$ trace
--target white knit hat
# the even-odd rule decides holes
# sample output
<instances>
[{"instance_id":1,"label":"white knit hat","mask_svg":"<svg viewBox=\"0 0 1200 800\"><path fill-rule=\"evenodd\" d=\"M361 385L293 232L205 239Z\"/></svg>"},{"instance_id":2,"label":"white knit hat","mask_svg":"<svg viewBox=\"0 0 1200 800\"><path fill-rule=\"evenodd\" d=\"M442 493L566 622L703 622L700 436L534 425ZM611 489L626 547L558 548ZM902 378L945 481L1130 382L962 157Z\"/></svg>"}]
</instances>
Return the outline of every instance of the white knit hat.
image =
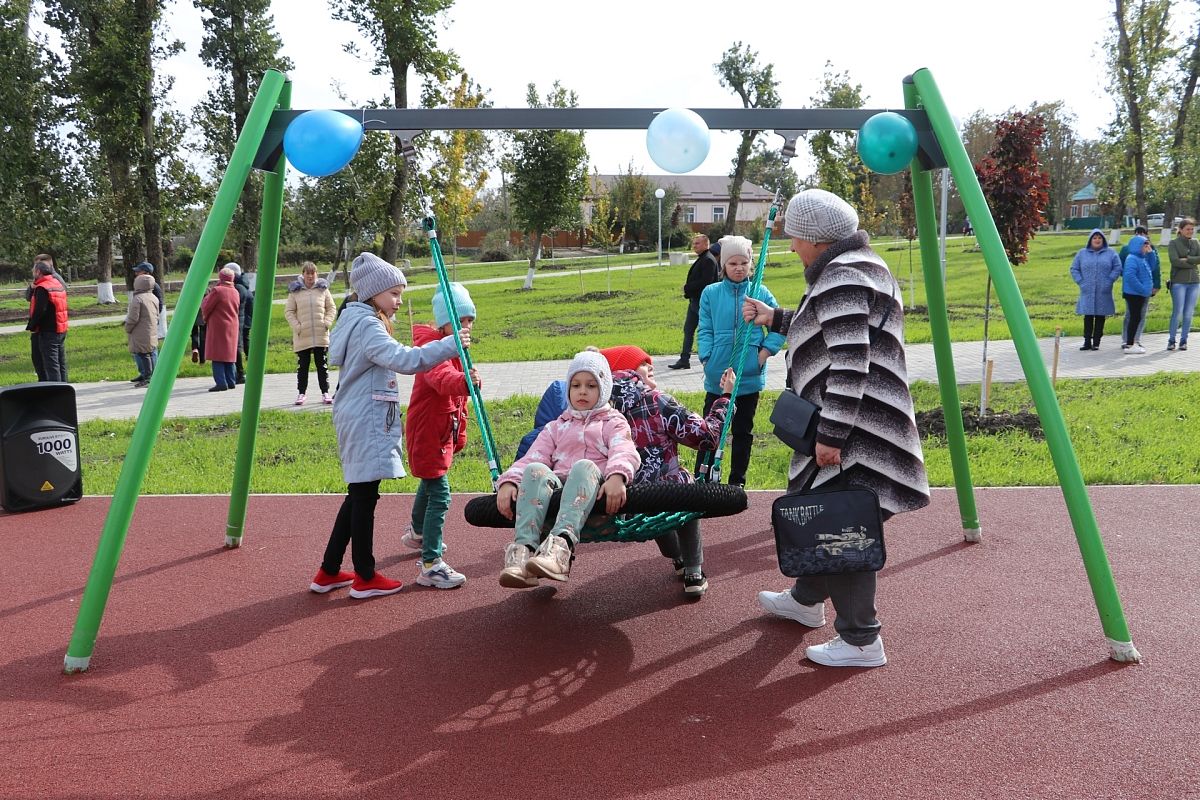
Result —
<instances>
[{"instance_id":1,"label":"white knit hat","mask_svg":"<svg viewBox=\"0 0 1200 800\"><path fill-rule=\"evenodd\" d=\"M600 388L600 396L594 408L599 409L607 405L610 399L613 385L612 373L607 360L600 352L592 350L577 353L571 362L567 374L568 394L572 376L578 372L583 371L589 372L595 376Z\"/></svg>"},{"instance_id":2,"label":"white knit hat","mask_svg":"<svg viewBox=\"0 0 1200 800\"><path fill-rule=\"evenodd\" d=\"M233 272L235 276L242 274L243 270L239 264L235 262L229 262L224 265L224 268L229 269Z\"/></svg>"},{"instance_id":3,"label":"white knit hat","mask_svg":"<svg viewBox=\"0 0 1200 800\"><path fill-rule=\"evenodd\" d=\"M738 235L726 235L719 240L720 248L720 265L723 270L727 261L732 257L738 255L746 257L748 260L752 260L752 243L748 238Z\"/></svg>"},{"instance_id":4,"label":"white knit hat","mask_svg":"<svg viewBox=\"0 0 1200 800\"><path fill-rule=\"evenodd\" d=\"M809 189L800 192L790 199L785 215L784 232L788 236L815 243L830 243L852 236L858 229L859 219L857 213L845 200L830 192L818 189Z\"/></svg>"},{"instance_id":5,"label":"white knit hat","mask_svg":"<svg viewBox=\"0 0 1200 800\"><path fill-rule=\"evenodd\" d=\"M369 252L363 252L353 260L350 276L351 284L360 302L366 302L374 296L397 286L407 286L407 281L400 269Z\"/></svg>"}]
</instances>

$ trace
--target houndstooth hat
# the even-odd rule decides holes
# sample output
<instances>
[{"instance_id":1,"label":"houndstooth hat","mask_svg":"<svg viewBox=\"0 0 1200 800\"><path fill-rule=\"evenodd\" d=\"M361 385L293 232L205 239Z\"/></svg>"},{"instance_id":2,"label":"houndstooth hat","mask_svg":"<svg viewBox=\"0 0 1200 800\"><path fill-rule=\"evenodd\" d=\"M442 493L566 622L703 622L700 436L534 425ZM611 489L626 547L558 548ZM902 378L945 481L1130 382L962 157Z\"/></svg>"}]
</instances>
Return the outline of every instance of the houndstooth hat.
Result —
<instances>
[{"instance_id":1,"label":"houndstooth hat","mask_svg":"<svg viewBox=\"0 0 1200 800\"><path fill-rule=\"evenodd\" d=\"M788 236L815 243L830 243L849 237L858 230L859 219L857 213L845 200L830 192L818 189L809 189L800 192L790 199L785 215L784 232Z\"/></svg>"}]
</instances>

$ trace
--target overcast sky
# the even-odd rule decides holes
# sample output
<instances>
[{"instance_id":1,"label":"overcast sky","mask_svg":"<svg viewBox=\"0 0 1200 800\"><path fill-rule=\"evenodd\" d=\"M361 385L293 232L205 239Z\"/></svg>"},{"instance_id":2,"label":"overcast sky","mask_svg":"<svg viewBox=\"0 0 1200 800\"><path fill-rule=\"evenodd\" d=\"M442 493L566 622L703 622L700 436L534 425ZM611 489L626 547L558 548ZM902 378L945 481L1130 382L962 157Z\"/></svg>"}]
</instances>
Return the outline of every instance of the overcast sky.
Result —
<instances>
[{"instance_id":1,"label":"overcast sky","mask_svg":"<svg viewBox=\"0 0 1200 800\"><path fill-rule=\"evenodd\" d=\"M692 0L686 3L619 0L578 4L569 0L459 0L438 26L439 46L455 50L468 73L487 90L495 107L524 107L525 85L534 81L543 92L556 79L578 93L581 107L737 107L737 97L719 86L713 67L733 41L743 41L757 51L761 62L774 64L784 108L810 107L828 61L862 85L869 108L903 108L901 80L917 68L929 67L952 113L964 120L979 108L992 115L1036 102L1064 100L1078 117L1080 134L1094 138L1114 114L1114 103L1107 93L1102 45L1111 19L1112 0L1010 0L1000 3L876 0L826 3L804 2L757 4ZM353 25L332 22L325 0L274 0L274 18L287 55L293 60L293 108L343 107L334 85L358 102L388 95L387 80L370 75L370 66L343 53L343 43L359 39ZM163 66L176 78L175 101L188 110L203 96L209 79L197 56L201 34L200 17L189 0L173 0L167 10L168 32L186 43L186 51ZM649 159L641 132L590 132L586 139L592 162L602 172L615 172L630 162L647 173L662 173ZM736 146L736 134L714 132L710 156L694 174L726 174Z\"/></svg>"}]
</instances>

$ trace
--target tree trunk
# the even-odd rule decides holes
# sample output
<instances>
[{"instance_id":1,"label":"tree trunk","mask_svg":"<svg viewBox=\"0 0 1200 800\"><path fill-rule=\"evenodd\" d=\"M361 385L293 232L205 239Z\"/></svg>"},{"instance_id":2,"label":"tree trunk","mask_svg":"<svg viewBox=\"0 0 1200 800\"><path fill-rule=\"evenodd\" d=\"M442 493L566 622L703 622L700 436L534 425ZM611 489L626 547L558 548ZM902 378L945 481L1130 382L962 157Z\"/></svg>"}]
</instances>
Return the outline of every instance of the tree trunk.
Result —
<instances>
[{"instance_id":1,"label":"tree trunk","mask_svg":"<svg viewBox=\"0 0 1200 800\"><path fill-rule=\"evenodd\" d=\"M141 112L141 125L143 140L143 150L139 167L142 201L143 234L147 253L146 259L157 268L159 281L166 270L162 242L160 190L157 173L157 155L155 145L155 124L153 112L153 76L151 56L148 48L145 55L148 62L143 66L150 70L146 85Z\"/></svg>"},{"instance_id":2,"label":"tree trunk","mask_svg":"<svg viewBox=\"0 0 1200 800\"><path fill-rule=\"evenodd\" d=\"M531 233L529 238L530 244L530 252L529 267L523 287L524 290L532 290L537 262L540 255L542 230L536 230Z\"/></svg>"},{"instance_id":3,"label":"tree trunk","mask_svg":"<svg viewBox=\"0 0 1200 800\"><path fill-rule=\"evenodd\" d=\"M253 170L242 190L238 212L234 223L243 271L256 271L257 265L262 181ZM234 134L235 138L245 126L252 101L250 88L252 79L248 68L242 57L245 53L239 48L235 48L231 65L230 83L233 96ZM235 9L230 18L231 35L235 41L245 41L246 20L243 7L235 3Z\"/></svg>"},{"instance_id":4,"label":"tree trunk","mask_svg":"<svg viewBox=\"0 0 1200 800\"><path fill-rule=\"evenodd\" d=\"M393 187L388 203L388 214L389 224L385 229L382 259L394 264L398 256L405 232L404 209L409 180L408 165L403 155L401 139L393 136L396 159L396 169L393 179ZM410 63L406 60L392 59L391 63L394 92L395 108L407 108L407 76ZM385 42L385 50L393 50L393 43Z\"/></svg>"},{"instance_id":5,"label":"tree trunk","mask_svg":"<svg viewBox=\"0 0 1200 800\"><path fill-rule=\"evenodd\" d=\"M97 238L97 298L98 302L107 304L116 302L112 289L112 272L113 262L112 239L108 233L101 233Z\"/></svg>"},{"instance_id":6,"label":"tree trunk","mask_svg":"<svg viewBox=\"0 0 1200 800\"><path fill-rule=\"evenodd\" d=\"M729 188L730 198L724 230L729 233L735 233L736 214L740 199L740 194L746 170L747 163L755 137L758 135L759 131L744 131L737 153L735 168Z\"/></svg>"},{"instance_id":7,"label":"tree trunk","mask_svg":"<svg viewBox=\"0 0 1200 800\"><path fill-rule=\"evenodd\" d=\"M1182 174L1184 155L1184 140L1186 132L1188 112L1194 95L1200 71L1200 27L1193 34L1192 51L1187 63L1187 79L1180 102L1174 128L1172 144L1170 149L1171 169L1167 189L1164 213L1164 227L1171 226L1178 206L1182 205L1180 195L1180 179Z\"/></svg>"}]
</instances>

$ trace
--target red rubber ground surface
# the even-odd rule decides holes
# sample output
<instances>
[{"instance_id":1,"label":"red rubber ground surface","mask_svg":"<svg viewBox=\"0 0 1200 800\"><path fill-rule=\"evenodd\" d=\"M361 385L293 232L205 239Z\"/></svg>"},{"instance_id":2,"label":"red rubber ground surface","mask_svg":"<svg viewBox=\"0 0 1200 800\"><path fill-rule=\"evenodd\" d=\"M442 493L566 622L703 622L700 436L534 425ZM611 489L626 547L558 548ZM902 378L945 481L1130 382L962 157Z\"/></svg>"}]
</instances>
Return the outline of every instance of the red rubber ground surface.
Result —
<instances>
[{"instance_id":1,"label":"red rubber ground surface","mask_svg":"<svg viewBox=\"0 0 1200 800\"><path fill-rule=\"evenodd\" d=\"M986 542L963 545L953 492L938 491L932 508L893 519L878 601L890 665L873 670L823 668L804 660L803 648L833 635L762 615L755 591L788 585L775 568L767 521L771 494L753 493L748 513L705 524L709 594L689 604L653 544L583 546L568 585L520 592L497 585L504 533L465 528L456 496L448 560L471 578L463 590L441 591L408 585L398 596L353 602L343 590L322 597L307 591L340 497L252 497L244 547L222 549L226 501L220 498L146 498L139 503L89 672L68 678L59 672L108 501L91 497L74 506L0 518L0 798L698 798L1200 798L1200 669L1194 627L1200 616L1200 487L1095 488L1092 494L1142 665L1111 662L1058 489L977 491ZM390 496L381 501L376 547L383 571L410 581L417 567L398 542L411 498Z\"/></svg>"}]
</instances>

